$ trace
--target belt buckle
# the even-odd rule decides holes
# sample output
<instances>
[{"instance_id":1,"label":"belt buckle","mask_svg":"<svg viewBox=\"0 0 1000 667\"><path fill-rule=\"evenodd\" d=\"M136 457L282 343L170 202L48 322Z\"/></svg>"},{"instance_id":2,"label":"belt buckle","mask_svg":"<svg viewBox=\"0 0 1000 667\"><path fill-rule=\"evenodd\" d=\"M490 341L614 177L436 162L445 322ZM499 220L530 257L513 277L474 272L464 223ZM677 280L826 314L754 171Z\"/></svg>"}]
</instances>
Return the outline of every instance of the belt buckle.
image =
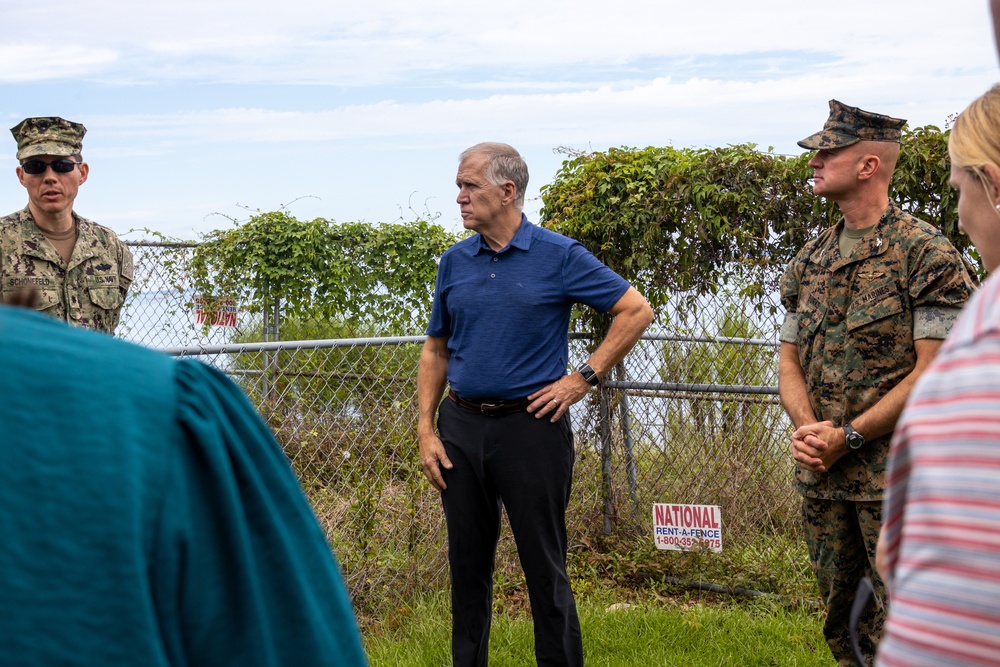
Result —
<instances>
[{"instance_id":1,"label":"belt buckle","mask_svg":"<svg viewBox=\"0 0 1000 667\"><path fill-rule=\"evenodd\" d=\"M504 402L494 403L488 403L484 402L480 404L480 410L482 414L489 416L494 416L502 411L504 407Z\"/></svg>"}]
</instances>

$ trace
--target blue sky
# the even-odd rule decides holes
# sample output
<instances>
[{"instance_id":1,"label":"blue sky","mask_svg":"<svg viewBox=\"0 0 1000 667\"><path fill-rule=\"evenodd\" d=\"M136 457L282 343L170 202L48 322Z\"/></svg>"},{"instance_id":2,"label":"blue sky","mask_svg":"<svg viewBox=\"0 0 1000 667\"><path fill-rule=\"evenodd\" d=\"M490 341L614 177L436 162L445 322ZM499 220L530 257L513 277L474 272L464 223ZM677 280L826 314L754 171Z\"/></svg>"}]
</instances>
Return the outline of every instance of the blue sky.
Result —
<instances>
[{"instance_id":1,"label":"blue sky","mask_svg":"<svg viewBox=\"0 0 1000 667\"><path fill-rule=\"evenodd\" d=\"M0 46L0 168L10 175L0 181L0 215L21 208L27 199L14 174L14 139L5 131L27 116L58 115L87 125L84 153L92 171L77 200L76 211L122 233L147 228L186 240L247 218L249 210L287 208L295 217L377 222L433 216L450 229L460 228L454 183L458 152L482 140L505 141L520 149L532 172L525 212L537 219L539 187L551 181L565 157L553 149L602 150L612 146L713 146L749 142L784 153L799 153L795 141L821 128L830 98L908 119L912 125L943 123L1000 78L986 0L841 0L836 3L736 0L595 2L400 2L174 0L169 3L125 3L118 0L19 2L0 0L4 36Z\"/></svg>"}]
</instances>

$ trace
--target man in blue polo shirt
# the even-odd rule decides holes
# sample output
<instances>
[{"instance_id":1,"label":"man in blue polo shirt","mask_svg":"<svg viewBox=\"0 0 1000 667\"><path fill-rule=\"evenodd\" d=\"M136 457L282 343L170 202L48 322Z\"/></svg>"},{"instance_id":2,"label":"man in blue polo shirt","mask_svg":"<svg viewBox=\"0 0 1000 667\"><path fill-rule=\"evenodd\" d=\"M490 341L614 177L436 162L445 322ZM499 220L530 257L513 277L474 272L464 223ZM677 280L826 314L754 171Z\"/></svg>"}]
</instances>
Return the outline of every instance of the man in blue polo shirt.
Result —
<instances>
[{"instance_id":1,"label":"man in blue polo shirt","mask_svg":"<svg viewBox=\"0 0 1000 667\"><path fill-rule=\"evenodd\" d=\"M529 223L522 211L529 170L518 152L506 144L482 143L462 152L456 182L464 226L478 233L452 246L442 257L418 376L420 460L424 473L441 494L448 529L452 595L452 649L454 666L486 665L492 606L493 569L503 504L507 512L525 574L534 621L535 652L538 665L582 665L583 653L579 623L565 566L566 550L565 512L570 493L574 451L568 408L585 396L615 364L621 361L653 319L653 311L641 294L587 251L580 243ZM573 304L582 303L615 316L609 334L585 364L568 374L568 322ZM441 399L448 384L448 400Z\"/></svg>"}]
</instances>

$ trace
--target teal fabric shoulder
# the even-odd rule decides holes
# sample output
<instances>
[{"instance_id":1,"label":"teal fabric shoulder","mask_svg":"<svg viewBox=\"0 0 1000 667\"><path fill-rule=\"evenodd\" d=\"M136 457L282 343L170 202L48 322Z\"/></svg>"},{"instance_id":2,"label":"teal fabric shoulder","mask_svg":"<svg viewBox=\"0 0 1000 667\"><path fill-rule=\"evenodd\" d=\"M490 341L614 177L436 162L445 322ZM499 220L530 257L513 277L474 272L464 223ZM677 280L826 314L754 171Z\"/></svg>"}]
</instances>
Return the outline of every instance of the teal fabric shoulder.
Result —
<instances>
[{"instance_id":1,"label":"teal fabric shoulder","mask_svg":"<svg viewBox=\"0 0 1000 667\"><path fill-rule=\"evenodd\" d=\"M199 665L365 665L365 659L347 594L326 541L279 446L239 389L222 374L194 360L181 361L24 310L0 307L0 487L0 627L3 631L0 661L6 664Z\"/></svg>"},{"instance_id":2,"label":"teal fabric shoulder","mask_svg":"<svg viewBox=\"0 0 1000 667\"><path fill-rule=\"evenodd\" d=\"M178 362L178 421L189 443L186 453L174 458L171 479L164 506L153 583L161 585L155 595L164 618L178 621L164 631L173 650L196 653L208 664L271 665L365 665L365 660L348 595L326 540L282 450L238 387L217 370L195 360ZM179 665L181 656L170 655Z\"/></svg>"}]
</instances>

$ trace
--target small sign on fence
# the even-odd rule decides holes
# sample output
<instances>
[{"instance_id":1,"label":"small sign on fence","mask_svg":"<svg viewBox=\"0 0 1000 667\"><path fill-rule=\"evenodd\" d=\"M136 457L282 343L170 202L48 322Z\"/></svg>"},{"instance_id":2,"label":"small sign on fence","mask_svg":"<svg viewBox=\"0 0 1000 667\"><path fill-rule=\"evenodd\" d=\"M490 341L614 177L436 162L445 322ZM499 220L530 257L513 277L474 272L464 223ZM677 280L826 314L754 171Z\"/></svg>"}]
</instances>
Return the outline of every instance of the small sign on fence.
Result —
<instances>
[{"instance_id":1,"label":"small sign on fence","mask_svg":"<svg viewBox=\"0 0 1000 667\"><path fill-rule=\"evenodd\" d=\"M658 549L687 551L697 549L707 550L717 553L722 553L722 526L720 506L654 503L652 513L655 544Z\"/></svg>"},{"instance_id":2,"label":"small sign on fence","mask_svg":"<svg viewBox=\"0 0 1000 667\"><path fill-rule=\"evenodd\" d=\"M212 300L199 296L195 296L195 305L196 324L204 324L211 311L211 320L209 324L214 326L235 327L237 319L237 308L235 302L231 299L225 298Z\"/></svg>"}]
</instances>

